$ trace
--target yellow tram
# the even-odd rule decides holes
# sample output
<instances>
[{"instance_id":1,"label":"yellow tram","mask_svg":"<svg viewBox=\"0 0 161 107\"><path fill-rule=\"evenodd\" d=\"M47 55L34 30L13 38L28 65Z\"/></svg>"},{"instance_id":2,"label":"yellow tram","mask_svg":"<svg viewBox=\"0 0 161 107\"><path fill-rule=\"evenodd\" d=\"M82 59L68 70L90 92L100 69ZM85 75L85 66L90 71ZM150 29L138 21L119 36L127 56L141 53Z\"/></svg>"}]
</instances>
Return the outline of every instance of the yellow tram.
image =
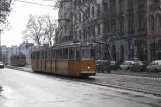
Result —
<instances>
[{"instance_id":1,"label":"yellow tram","mask_svg":"<svg viewBox=\"0 0 161 107\"><path fill-rule=\"evenodd\" d=\"M32 70L37 71L51 73L62 75L75 76L84 76L86 77L97 74L96 73L96 63L94 57L95 56L94 52L94 48L92 43L87 44L83 45L79 43L67 43L69 44L64 44L54 45L54 46L50 48L40 49L34 50L31 54L31 58Z\"/></svg>"},{"instance_id":2,"label":"yellow tram","mask_svg":"<svg viewBox=\"0 0 161 107\"><path fill-rule=\"evenodd\" d=\"M12 55L10 58L11 65L14 66L25 66L26 64L26 56L23 54L15 54L17 55Z\"/></svg>"}]
</instances>

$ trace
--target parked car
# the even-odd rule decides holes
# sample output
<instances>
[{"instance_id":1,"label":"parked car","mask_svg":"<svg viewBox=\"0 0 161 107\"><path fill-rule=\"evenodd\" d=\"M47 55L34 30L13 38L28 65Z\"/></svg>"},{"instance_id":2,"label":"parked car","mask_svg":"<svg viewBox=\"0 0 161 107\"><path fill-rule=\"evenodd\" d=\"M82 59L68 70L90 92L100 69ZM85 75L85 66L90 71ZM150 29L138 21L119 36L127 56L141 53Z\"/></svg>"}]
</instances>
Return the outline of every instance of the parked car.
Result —
<instances>
[{"instance_id":1,"label":"parked car","mask_svg":"<svg viewBox=\"0 0 161 107\"><path fill-rule=\"evenodd\" d=\"M147 67L148 63L147 61L134 61L134 64L131 66L130 70L133 71L139 72L147 70L146 69L146 65Z\"/></svg>"},{"instance_id":2,"label":"parked car","mask_svg":"<svg viewBox=\"0 0 161 107\"><path fill-rule=\"evenodd\" d=\"M152 72L157 72L161 71L161 60L156 60L152 62L146 67L146 69L147 71Z\"/></svg>"},{"instance_id":3,"label":"parked car","mask_svg":"<svg viewBox=\"0 0 161 107\"><path fill-rule=\"evenodd\" d=\"M0 68L4 68L4 66L3 62L0 62Z\"/></svg>"},{"instance_id":4,"label":"parked car","mask_svg":"<svg viewBox=\"0 0 161 107\"><path fill-rule=\"evenodd\" d=\"M120 65L120 68L123 70L130 70L130 69L134 64L136 62L132 61L126 61Z\"/></svg>"},{"instance_id":5,"label":"parked car","mask_svg":"<svg viewBox=\"0 0 161 107\"><path fill-rule=\"evenodd\" d=\"M111 65L109 60L96 60L96 66L97 72L106 72L106 70L109 74L111 71Z\"/></svg>"}]
</instances>

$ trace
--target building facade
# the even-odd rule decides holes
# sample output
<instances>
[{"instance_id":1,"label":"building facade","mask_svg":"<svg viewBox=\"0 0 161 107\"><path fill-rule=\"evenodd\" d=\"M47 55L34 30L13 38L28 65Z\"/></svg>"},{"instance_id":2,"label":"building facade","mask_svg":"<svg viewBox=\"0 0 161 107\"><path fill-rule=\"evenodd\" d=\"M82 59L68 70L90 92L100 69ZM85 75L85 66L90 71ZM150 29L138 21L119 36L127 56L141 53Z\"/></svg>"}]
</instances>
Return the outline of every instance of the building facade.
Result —
<instances>
[{"instance_id":1,"label":"building facade","mask_svg":"<svg viewBox=\"0 0 161 107\"><path fill-rule=\"evenodd\" d=\"M26 55L26 63L30 65L31 63L31 58L30 60L31 54L31 52L34 45L33 43L22 43L18 48L18 53L22 53L22 54Z\"/></svg>"},{"instance_id":2,"label":"building facade","mask_svg":"<svg viewBox=\"0 0 161 107\"><path fill-rule=\"evenodd\" d=\"M161 10L161 1L159 0L91 0L74 0L71 2L67 0L68 2L61 1L63 5L60 6L59 15L59 19L63 19L63 25L62 22L59 22L59 26L63 26L57 28L56 33L56 38L57 38L55 43L61 43L69 41L92 42L95 40L107 42L108 38L115 37L115 38L110 40L109 44L112 55L112 59L122 62L126 60L130 60L136 57L143 61L151 61L157 59L161 59ZM96 59L108 59L109 53L105 45L96 44Z\"/></svg>"},{"instance_id":3,"label":"building facade","mask_svg":"<svg viewBox=\"0 0 161 107\"><path fill-rule=\"evenodd\" d=\"M26 64L29 64L30 66L31 62L30 57L32 49L33 49L34 45L35 44L29 43L23 43L19 46L15 46L7 47L5 45L1 46L2 50L2 62L6 65L10 64L10 58L12 55L21 53L25 55L26 55Z\"/></svg>"},{"instance_id":4,"label":"building facade","mask_svg":"<svg viewBox=\"0 0 161 107\"><path fill-rule=\"evenodd\" d=\"M4 44L1 48L2 50L2 61L6 66L7 60L8 62L7 56L6 52L7 54L7 48Z\"/></svg>"}]
</instances>

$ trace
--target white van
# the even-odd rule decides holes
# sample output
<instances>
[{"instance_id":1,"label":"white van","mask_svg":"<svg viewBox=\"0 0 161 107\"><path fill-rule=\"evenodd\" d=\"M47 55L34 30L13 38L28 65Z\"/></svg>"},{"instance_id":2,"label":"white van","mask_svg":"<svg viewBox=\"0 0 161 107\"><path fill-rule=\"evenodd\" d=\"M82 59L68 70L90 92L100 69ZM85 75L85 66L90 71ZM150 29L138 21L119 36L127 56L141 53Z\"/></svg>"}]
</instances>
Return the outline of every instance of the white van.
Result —
<instances>
[{"instance_id":1,"label":"white van","mask_svg":"<svg viewBox=\"0 0 161 107\"><path fill-rule=\"evenodd\" d=\"M158 72L161 71L161 60L156 60L152 62L146 67L147 70L151 72L156 71Z\"/></svg>"}]
</instances>

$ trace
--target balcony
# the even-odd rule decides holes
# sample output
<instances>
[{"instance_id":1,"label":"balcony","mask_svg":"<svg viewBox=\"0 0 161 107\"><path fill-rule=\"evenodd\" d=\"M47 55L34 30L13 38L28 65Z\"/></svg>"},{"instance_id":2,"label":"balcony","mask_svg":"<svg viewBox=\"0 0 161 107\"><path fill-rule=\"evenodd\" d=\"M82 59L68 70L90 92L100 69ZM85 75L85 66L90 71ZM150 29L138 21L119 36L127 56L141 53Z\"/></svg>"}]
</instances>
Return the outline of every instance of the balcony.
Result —
<instances>
[{"instance_id":1,"label":"balcony","mask_svg":"<svg viewBox=\"0 0 161 107\"><path fill-rule=\"evenodd\" d=\"M150 4L150 11L153 11L151 12L156 11L157 11L161 9L160 6L161 8L160 4L161 6L160 2L158 3L154 3Z\"/></svg>"}]
</instances>

